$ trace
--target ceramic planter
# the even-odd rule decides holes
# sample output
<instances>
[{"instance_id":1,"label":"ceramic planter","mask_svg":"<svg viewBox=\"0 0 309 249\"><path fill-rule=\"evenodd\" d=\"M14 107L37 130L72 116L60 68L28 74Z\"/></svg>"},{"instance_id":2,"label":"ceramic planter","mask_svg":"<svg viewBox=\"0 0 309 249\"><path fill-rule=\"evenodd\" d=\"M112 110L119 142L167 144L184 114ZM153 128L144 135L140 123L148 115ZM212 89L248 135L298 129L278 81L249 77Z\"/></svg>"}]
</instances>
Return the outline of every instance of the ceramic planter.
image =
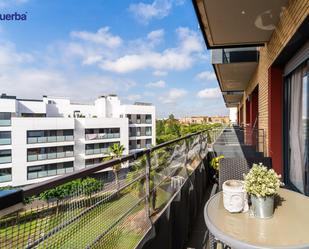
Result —
<instances>
[{"instance_id":1,"label":"ceramic planter","mask_svg":"<svg viewBox=\"0 0 309 249\"><path fill-rule=\"evenodd\" d=\"M254 216L258 218L270 218L273 216L274 210L274 195L270 196L262 197L258 197L254 195L251 195L252 209Z\"/></svg>"},{"instance_id":2,"label":"ceramic planter","mask_svg":"<svg viewBox=\"0 0 309 249\"><path fill-rule=\"evenodd\" d=\"M232 213L243 212L249 211L248 210L247 194L245 191L243 182L238 180L229 180L224 182L222 187L223 189L223 202L225 209Z\"/></svg>"}]
</instances>

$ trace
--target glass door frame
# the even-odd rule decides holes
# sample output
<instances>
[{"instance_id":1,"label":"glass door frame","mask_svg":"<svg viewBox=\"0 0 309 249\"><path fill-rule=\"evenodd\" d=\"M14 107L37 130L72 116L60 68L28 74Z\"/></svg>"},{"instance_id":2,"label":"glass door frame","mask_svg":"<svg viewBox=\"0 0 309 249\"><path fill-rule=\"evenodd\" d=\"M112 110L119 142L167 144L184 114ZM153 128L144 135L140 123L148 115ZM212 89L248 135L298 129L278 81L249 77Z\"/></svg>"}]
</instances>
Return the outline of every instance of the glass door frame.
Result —
<instances>
[{"instance_id":1,"label":"glass door frame","mask_svg":"<svg viewBox=\"0 0 309 249\"><path fill-rule=\"evenodd\" d=\"M289 124L291 108L290 93L291 91L290 86L290 82L289 80L291 75L294 71L284 77L284 85L283 89L284 93L283 102L283 152L284 174L283 178L287 188L291 189L295 191L300 192L300 191L290 180L289 176L290 166L289 168L290 160L289 134L290 124ZM309 165L306 166L305 173L305 194L309 196ZM302 66L306 65L307 71L306 69L307 83L307 91L308 93L309 81L309 58L296 68L296 69ZM307 96L307 110L309 110L309 106L308 95ZM308 130L308 122L307 124L307 132Z\"/></svg>"}]
</instances>

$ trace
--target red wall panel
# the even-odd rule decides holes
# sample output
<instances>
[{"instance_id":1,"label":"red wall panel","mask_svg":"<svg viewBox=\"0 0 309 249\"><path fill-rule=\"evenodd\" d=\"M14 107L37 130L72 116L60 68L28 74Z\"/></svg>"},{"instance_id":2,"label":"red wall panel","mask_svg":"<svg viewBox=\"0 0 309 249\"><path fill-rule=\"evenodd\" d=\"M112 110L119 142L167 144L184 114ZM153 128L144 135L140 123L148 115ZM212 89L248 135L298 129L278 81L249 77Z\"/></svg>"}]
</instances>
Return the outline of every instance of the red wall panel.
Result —
<instances>
[{"instance_id":1,"label":"red wall panel","mask_svg":"<svg viewBox=\"0 0 309 249\"><path fill-rule=\"evenodd\" d=\"M269 131L269 156L272 157L272 162L274 170L278 173L282 174L283 170L283 157L282 153L283 149L283 140L282 136L283 132L283 78L282 69L273 67L270 67L268 75L269 76L268 83L268 111L269 117L268 121Z\"/></svg>"}]
</instances>

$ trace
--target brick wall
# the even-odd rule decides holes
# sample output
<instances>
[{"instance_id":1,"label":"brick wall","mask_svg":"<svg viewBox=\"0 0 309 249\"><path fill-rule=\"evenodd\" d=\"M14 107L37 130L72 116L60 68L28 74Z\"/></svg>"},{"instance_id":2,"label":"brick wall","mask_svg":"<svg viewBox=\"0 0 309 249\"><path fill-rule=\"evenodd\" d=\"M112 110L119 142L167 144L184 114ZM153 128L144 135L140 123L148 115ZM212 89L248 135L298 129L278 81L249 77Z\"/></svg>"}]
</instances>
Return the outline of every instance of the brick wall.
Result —
<instances>
[{"instance_id":1,"label":"brick wall","mask_svg":"<svg viewBox=\"0 0 309 249\"><path fill-rule=\"evenodd\" d=\"M289 4L282 14L277 26L272 35L269 42L265 46L260 48L260 58L258 66L249 83L248 87L245 92L242 102L239 106L243 106L243 110L244 120L246 120L245 116L246 114L246 107L245 103L247 96L249 96L258 83L259 85L259 122L258 127L265 130L265 138L266 152L268 153L269 136L268 129L268 77L269 79L268 70L269 68L296 31L301 24L309 13L309 0L290 0Z\"/></svg>"}]
</instances>

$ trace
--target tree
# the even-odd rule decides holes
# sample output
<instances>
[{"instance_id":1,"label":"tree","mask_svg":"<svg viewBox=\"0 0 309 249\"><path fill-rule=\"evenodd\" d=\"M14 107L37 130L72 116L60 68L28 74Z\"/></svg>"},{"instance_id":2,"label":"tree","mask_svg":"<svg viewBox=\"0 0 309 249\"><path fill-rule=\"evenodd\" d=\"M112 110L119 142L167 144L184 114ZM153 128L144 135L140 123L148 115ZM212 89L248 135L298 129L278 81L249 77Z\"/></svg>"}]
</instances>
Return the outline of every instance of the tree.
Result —
<instances>
[{"instance_id":1,"label":"tree","mask_svg":"<svg viewBox=\"0 0 309 249\"><path fill-rule=\"evenodd\" d=\"M121 158L125 149L125 147L124 146L119 144L120 143L115 143L110 146L109 147L110 155L107 157L103 158L103 161L108 161L117 158ZM120 163L118 164L117 164L112 167L113 169L113 173L114 173L117 190L118 192L120 188L119 176L119 172L121 168L121 163Z\"/></svg>"},{"instance_id":2,"label":"tree","mask_svg":"<svg viewBox=\"0 0 309 249\"><path fill-rule=\"evenodd\" d=\"M164 128L165 124L165 121L163 120L157 120L156 123L156 136L158 136L163 135L165 131L165 126Z\"/></svg>"},{"instance_id":3,"label":"tree","mask_svg":"<svg viewBox=\"0 0 309 249\"><path fill-rule=\"evenodd\" d=\"M59 202L66 197L70 196L74 194L80 189L82 188L85 194L91 196L92 193L99 190L102 187L103 183L95 178L88 177L82 180L78 179L56 187L45 191L43 192L39 195L39 199L47 201L54 199L56 200L56 214L60 213L59 212Z\"/></svg>"},{"instance_id":4,"label":"tree","mask_svg":"<svg viewBox=\"0 0 309 249\"><path fill-rule=\"evenodd\" d=\"M59 202L64 198L76 192L78 188L81 184L81 180L75 180L70 182L56 187L45 191L43 192L39 195L39 199L47 201L49 201L53 199L56 199L56 213L58 216L59 208Z\"/></svg>"},{"instance_id":5,"label":"tree","mask_svg":"<svg viewBox=\"0 0 309 249\"><path fill-rule=\"evenodd\" d=\"M175 120L175 118L173 114L170 114L168 118L170 120Z\"/></svg>"},{"instance_id":6,"label":"tree","mask_svg":"<svg viewBox=\"0 0 309 249\"><path fill-rule=\"evenodd\" d=\"M104 183L103 182L96 179L94 178L88 177L84 179L83 178L82 185L81 183L83 189L83 193L86 195L90 196L90 199L92 194L92 193L96 192L101 189L102 189Z\"/></svg>"}]
</instances>

